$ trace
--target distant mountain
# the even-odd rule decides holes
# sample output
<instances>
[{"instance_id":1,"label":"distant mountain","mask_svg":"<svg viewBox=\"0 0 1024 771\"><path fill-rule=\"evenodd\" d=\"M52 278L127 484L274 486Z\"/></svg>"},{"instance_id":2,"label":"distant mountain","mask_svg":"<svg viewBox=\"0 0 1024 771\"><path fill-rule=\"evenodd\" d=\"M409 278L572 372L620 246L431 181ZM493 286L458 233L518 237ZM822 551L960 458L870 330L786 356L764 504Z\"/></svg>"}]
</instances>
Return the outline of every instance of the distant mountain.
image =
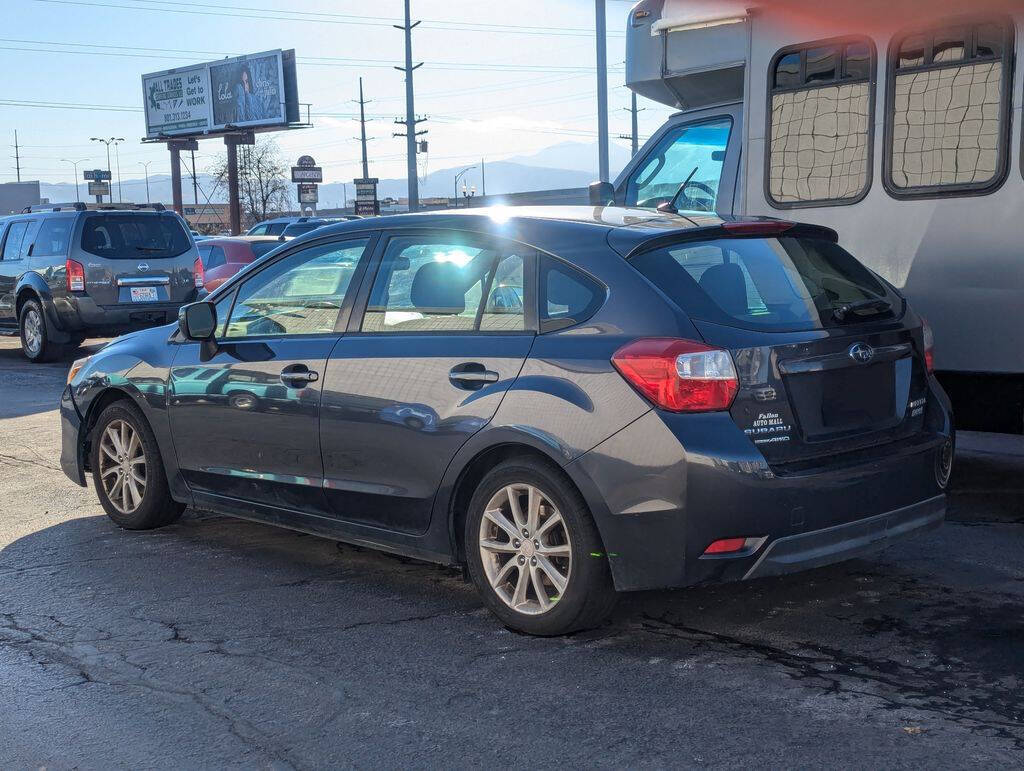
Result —
<instances>
[{"instance_id":1,"label":"distant mountain","mask_svg":"<svg viewBox=\"0 0 1024 771\"><path fill-rule=\"evenodd\" d=\"M489 195L539 190L585 187L597 178L597 143L564 142L529 155L486 163L486 191ZM430 172L420 183L420 197L448 197L456 195L454 176L467 166L461 165ZM354 188L350 179L321 185L319 195L322 207L340 205L347 194L350 204L354 196ZM204 203L208 195L211 202L226 202L226 190L207 174L198 174L199 203ZM123 178L120 187L123 200L133 202L146 202L146 183L144 178ZM149 178L149 200L169 203L172 199L169 175L154 175ZM53 202L68 202L76 200L74 185L41 183L41 195ZM379 180L378 193L380 197L405 198L408 191L405 177ZM629 151L613 143L610 148L610 164L613 176L629 158ZM462 183L475 187L478 195L483 192L479 164L461 178L458 192L461 196ZM191 176L183 174L182 183L183 200L187 206L194 202ZM83 181L78 190L83 200L87 200L87 185ZM116 177L111 186L114 198L118 200L118 185Z\"/></svg>"}]
</instances>

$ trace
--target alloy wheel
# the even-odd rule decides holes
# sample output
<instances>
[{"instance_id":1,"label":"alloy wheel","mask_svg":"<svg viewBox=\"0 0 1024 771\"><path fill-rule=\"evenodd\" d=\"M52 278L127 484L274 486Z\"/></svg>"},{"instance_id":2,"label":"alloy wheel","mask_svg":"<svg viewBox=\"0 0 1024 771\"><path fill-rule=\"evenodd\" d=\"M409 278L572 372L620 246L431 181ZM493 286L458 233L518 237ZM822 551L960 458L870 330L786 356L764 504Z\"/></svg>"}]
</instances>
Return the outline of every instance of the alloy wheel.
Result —
<instances>
[{"instance_id":1,"label":"alloy wheel","mask_svg":"<svg viewBox=\"0 0 1024 771\"><path fill-rule=\"evenodd\" d=\"M539 615L552 609L563 594L571 576L572 564L571 542L566 524L559 510L541 490L529 484L513 484L503 488L494 494L484 510L479 533L479 549L485 573L492 589L505 604L518 612L530 615Z\"/></svg>"},{"instance_id":2,"label":"alloy wheel","mask_svg":"<svg viewBox=\"0 0 1024 771\"><path fill-rule=\"evenodd\" d=\"M39 353L42 347L43 335L43 329L42 320L38 312L32 307L26 310L23 322L24 332L24 344L30 354L34 356Z\"/></svg>"},{"instance_id":3,"label":"alloy wheel","mask_svg":"<svg viewBox=\"0 0 1024 771\"><path fill-rule=\"evenodd\" d=\"M147 474L145 453L139 433L126 421L118 419L109 423L104 430L100 444L100 475L105 493L112 504L121 513L130 514L136 511L141 504L146 492Z\"/></svg>"}]
</instances>

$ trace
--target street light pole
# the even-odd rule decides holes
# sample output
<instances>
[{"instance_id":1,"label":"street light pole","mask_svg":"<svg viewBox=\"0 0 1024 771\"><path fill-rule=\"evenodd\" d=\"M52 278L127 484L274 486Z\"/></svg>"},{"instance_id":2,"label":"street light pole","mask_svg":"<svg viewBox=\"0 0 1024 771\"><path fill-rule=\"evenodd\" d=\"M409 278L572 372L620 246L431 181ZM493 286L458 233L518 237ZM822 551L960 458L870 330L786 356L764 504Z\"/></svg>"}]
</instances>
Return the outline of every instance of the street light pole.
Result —
<instances>
[{"instance_id":1,"label":"street light pole","mask_svg":"<svg viewBox=\"0 0 1024 771\"><path fill-rule=\"evenodd\" d=\"M147 204L150 204L150 192L148 176L148 165L153 161L148 161L144 162L138 162L144 166L145 174L146 193L147 199Z\"/></svg>"},{"instance_id":2,"label":"street light pole","mask_svg":"<svg viewBox=\"0 0 1024 771\"><path fill-rule=\"evenodd\" d=\"M124 138L118 138L112 137L108 139L92 137L90 141L97 141L106 145L107 155L107 168L108 176L111 176L110 149L110 145L113 144L115 148L115 155L117 152L117 145L125 141ZM118 178L119 202L123 202L119 164L119 157L117 161ZM111 201L113 196L109 195Z\"/></svg>"},{"instance_id":3,"label":"street light pole","mask_svg":"<svg viewBox=\"0 0 1024 771\"><path fill-rule=\"evenodd\" d=\"M459 192L458 183L462 176L467 173L467 172L476 168L475 164L474 166L467 167L460 171L455 175L454 186L454 208L458 208Z\"/></svg>"},{"instance_id":4,"label":"street light pole","mask_svg":"<svg viewBox=\"0 0 1024 771\"><path fill-rule=\"evenodd\" d=\"M67 162L73 165L74 171L74 179L76 191L76 202L80 202L79 182L77 175L77 165L90 159L81 159L77 160L61 159L62 162Z\"/></svg>"}]
</instances>

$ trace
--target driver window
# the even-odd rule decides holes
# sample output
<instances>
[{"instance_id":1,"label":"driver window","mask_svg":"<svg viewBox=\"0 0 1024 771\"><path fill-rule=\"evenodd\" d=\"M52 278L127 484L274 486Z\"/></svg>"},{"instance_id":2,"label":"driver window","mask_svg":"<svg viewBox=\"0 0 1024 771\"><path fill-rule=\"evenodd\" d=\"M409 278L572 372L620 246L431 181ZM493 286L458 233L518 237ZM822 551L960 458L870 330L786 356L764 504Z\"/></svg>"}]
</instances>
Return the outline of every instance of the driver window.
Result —
<instances>
[{"instance_id":1,"label":"driver window","mask_svg":"<svg viewBox=\"0 0 1024 771\"><path fill-rule=\"evenodd\" d=\"M732 123L731 119L725 118L704 123L687 125L669 132L651 154L648 161L627 181L626 205L652 207L671 201L683 183L689 178L689 182L677 201L679 210L700 211L716 211L718 194Z\"/></svg>"},{"instance_id":2,"label":"driver window","mask_svg":"<svg viewBox=\"0 0 1024 771\"><path fill-rule=\"evenodd\" d=\"M241 285L225 333L225 338L239 338L253 336L285 336L333 333L343 303L357 265L368 242L366 238L361 240L319 245L295 253L264 269Z\"/></svg>"}]
</instances>

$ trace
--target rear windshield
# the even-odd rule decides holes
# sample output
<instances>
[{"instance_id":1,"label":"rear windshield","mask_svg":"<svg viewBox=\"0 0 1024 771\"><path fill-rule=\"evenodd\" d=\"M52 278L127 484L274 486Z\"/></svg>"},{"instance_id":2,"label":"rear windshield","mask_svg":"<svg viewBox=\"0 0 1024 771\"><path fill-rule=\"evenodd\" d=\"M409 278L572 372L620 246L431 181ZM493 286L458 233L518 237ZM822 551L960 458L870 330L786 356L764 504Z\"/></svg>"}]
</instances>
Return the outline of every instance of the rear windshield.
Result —
<instances>
[{"instance_id":1,"label":"rear windshield","mask_svg":"<svg viewBox=\"0 0 1024 771\"><path fill-rule=\"evenodd\" d=\"M823 328L882 318L890 318L902 312L901 300L884 283L835 242L820 239L783 237L779 238L730 238L701 241L691 241L647 252L633 258L630 262L693 319L766 331L793 331Z\"/></svg>"},{"instance_id":2,"label":"rear windshield","mask_svg":"<svg viewBox=\"0 0 1024 771\"><path fill-rule=\"evenodd\" d=\"M255 242L251 243L251 247L252 251L257 258L261 257L270 251L280 246L282 242L278 241L265 241L263 242Z\"/></svg>"},{"instance_id":3,"label":"rear windshield","mask_svg":"<svg viewBox=\"0 0 1024 771\"><path fill-rule=\"evenodd\" d=\"M81 240L82 250L97 256L116 259L167 258L183 254L191 248L191 238L178 218L171 214L142 213L122 214L96 214L87 217L83 226Z\"/></svg>"}]
</instances>

